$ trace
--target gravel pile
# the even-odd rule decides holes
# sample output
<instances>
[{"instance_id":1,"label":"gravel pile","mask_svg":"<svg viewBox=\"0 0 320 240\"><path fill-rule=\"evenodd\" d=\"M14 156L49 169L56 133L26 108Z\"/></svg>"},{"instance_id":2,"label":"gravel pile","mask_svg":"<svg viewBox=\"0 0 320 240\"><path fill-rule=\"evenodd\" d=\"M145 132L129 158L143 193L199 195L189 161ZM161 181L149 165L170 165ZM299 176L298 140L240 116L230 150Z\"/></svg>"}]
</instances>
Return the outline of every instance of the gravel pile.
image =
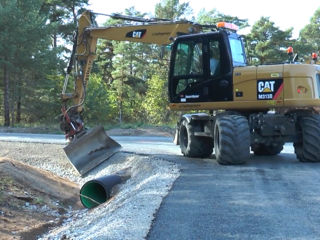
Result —
<instances>
[{"instance_id":1,"label":"gravel pile","mask_svg":"<svg viewBox=\"0 0 320 240\"><path fill-rule=\"evenodd\" d=\"M59 176L67 178L77 183L81 186L88 181L103 176L115 173L124 169L129 169L131 177L124 183L119 186L117 193L110 201L95 208L90 210L86 209L69 212L66 219L61 227L52 230L47 234L41 237L41 239L61 239L65 238L70 239L144 239L148 232L155 214L161 203L162 199L166 196L175 180L179 175L179 170L175 164L163 160L155 157L141 156L123 153L117 153L113 157L96 168L85 178L81 178L71 166L66 157L62 149L63 145L26 143L11 143L1 142L0 147L1 155L15 159L43 169L48 170Z\"/></svg>"}]
</instances>

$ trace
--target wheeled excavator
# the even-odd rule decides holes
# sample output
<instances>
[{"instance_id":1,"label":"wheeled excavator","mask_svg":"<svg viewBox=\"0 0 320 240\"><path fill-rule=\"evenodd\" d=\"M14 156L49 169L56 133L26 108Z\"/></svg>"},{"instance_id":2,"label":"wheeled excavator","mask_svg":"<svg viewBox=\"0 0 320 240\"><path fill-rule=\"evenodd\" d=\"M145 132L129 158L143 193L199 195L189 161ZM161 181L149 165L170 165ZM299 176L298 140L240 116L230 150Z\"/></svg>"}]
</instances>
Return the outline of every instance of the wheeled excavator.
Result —
<instances>
[{"instance_id":1,"label":"wheeled excavator","mask_svg":"<svg viewBox=\"0 0 320 240\"><path fill-rule=\"evenodd\" d=\"M103 127L97 127L90 131L85 130L82 115L87 85L95 54L97 39L139 42L163 45L171 44L170 68L168 78L169 108L174 111L192 111L197 113L183 114L177 123L174 142L179 145L184 156L202 158L209 157L214 152L219 164L244 164L249 158L251 150L256 155L276 155L282 151L284 143L292 142L298 159L303 162L320 162L320 66L315 64L303 64L292 61L286 63L270 65L248 66L242 39L237 33L238 28L234 24L221 22L214 26L205 26L186 21L149 20L134 18L137 24L102 27L95 26L92 13L88 11L82 14L79 21L73 60L69 65L67 73L70 73L73 65L76 73L74 93L65 93L68 77L66 79L62 94L63 106L62 111L61 126L70 142L64 149L73 166L83 175L108 158L120 149L120 145L105 134ZM70 99L73 101L72 107L67 107ZM210 31L203 31L209 27ZM118 15L112 17L124 17Z\"/></svg>"}]
</instances>

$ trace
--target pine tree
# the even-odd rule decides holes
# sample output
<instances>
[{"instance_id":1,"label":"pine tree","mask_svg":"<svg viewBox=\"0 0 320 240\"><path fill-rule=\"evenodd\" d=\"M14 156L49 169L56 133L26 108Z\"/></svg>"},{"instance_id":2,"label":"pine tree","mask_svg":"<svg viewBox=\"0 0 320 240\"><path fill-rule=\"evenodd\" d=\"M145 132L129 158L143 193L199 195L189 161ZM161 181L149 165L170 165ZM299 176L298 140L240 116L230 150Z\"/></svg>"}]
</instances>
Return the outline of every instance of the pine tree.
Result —
<instances>
[{"instance_id":1,"label":"pine tree","mask_svg":"<svg viewBox=\"0 0 320 240\"><path fill-rule=\"evenodd\" d=\"M0 78L3 82L4 122L5 126L13 125L15 121L19 123L23 117L25 121L40 121L54 118L59 100L58 89L60 90L58 79L58 70L61 52L59 48L55 47L56 43L51 48L52 39L51 37L56 35L57 27L58 23L52 23L53 13L48 6L54 6L61 12L69 12L73 9L76 9L74 4L82 4L85 0L81 1L35 0L0 0L0 29L1 33L0 38L0 65L2 70ZM55 13L63 23L69 21L73 22L73 17L70 21L66 19L73 15L73 12L61 16L57 13Z\"/></svg>"},{"instance_id":2,"label":"pine tree","mask_svg":"<svg viewBox=\"0 0 320 240\"><path fill-rule=\"evenodd\" d=\"M293 43L290 39L292 34L292 28L284 31L275 26L274 22L270 21L268 17L261 17L252 27L251 33L246 36L246 43L248 58L251 64L258 64L275 63L284 62L287 58L286 52L284 50Z\"/></svg>"},{"instance_id":3,"label":"pine tree","mask_svg":"<svg viewBox=\"0 0 320 240\"><path fill-rule=\"evenodd\" d=\"M156 4L155 9L155 16L158 18L165 19L176 20L187 17L188 16L192 13L192 10L188 2L180 4L179 0L162 0L160 3Z\"/></svg>"},{"instance_id":4,"label":"pine tree","mask_svg":"<svg viewBox=\"0 0 320 240\"><path fill-rule=\"evenodd\" d=\"M217 24L219 22L227 22L236 24L240 29L248 26L248 20L246 19L240 19L237 17L235 17L228 15L223 14L219 12L215 9L208 11L208 12L203 9L199 12L196 22L200 24L213 25Z\"/></svg>"},{"instance_id":5,"label":"pine tree","mask_svg":"<svg viewBox=\"0 0 320 240\"><path fill-rule=\"evenodd\" d=\"M310 23L305 26L301 31L298 40L295 42L294 47L295 51L299 54L300 57L310 61L311 55L314 51L315 52L319 54L320 48L320 8L315 11L315 12L310 21Z\"/></svg>"}]
</instances>

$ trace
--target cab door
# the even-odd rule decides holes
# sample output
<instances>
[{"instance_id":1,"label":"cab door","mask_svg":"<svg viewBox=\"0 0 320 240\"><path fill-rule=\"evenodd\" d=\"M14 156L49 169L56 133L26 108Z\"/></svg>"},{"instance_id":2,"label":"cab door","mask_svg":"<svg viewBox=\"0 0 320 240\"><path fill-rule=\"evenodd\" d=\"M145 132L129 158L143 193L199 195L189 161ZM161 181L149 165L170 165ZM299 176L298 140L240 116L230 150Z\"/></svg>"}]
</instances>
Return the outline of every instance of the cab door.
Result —
<instances>
[{"instance_id":1,"label":"cab door","mask_svg":"<svg viewBox=\"0 0 320 240\"><path fill-rule=\"evenodd\" d=\"M228 36L220 32L215 32L208 34L201 34L179 37L175 42L172 49L169 77L169 92L170 102L180 103L197 102L233 101L232 86L232 62L228 53L230 48L227 41L224 38Z\"/></svg>"}]
</instances>

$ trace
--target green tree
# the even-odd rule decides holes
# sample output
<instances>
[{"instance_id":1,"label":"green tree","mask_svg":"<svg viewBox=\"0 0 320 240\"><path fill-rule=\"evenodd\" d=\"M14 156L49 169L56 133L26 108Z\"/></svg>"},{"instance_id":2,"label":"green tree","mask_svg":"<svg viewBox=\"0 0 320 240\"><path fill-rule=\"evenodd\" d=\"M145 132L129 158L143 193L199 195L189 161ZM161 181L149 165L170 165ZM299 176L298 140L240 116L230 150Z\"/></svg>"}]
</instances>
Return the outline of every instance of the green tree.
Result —
<instances>
[{"instance_id":1,"label":"green tree","mask_svg":"<svg viewBox=\"0 0 320 240\"><path fill-rule=\"evenodd\" d=\"M108 121L108 119L112 119L112 115L113 113L111 103L109 96L110 92L110 89L100 76L96 74L92 74L88 83L86 98L86 110L84 116L86 122L93 124L104 123Z\"/></svg>"},{"instance_id":2,"label":"green tree","mask_svg":"<svg viewBox=\"0 0 320 240\"><path fill-rule=\"evenodd\" d=\"M310 23L305 26L300 32L299 39L295 42L294 47L295 50L299 55L301 57L309 60L312 52L318 52L320 49L320 8L315 11L315 12L310 21Z\"/></svg>"},{"instance_id":3,"label":"green tree","mask_svg":"<svg viewBox=\"0 0 320 240\"><path fill-rule=\"evenodd\" d=\"M17 2L9 0L0 0L0 16L1 14L0 23L0 29L1 33L0 38L0 52L2 53L0 57L0 62L2 69L3 75L2 80L3 78L3 85L4 117L4 125L9 127L10 123L9 94L9 90L10 84L9 86L10 73L14 65L11 62L14 57L15 53L15 45L11 43L17 35L13 36L10 32L10 28L14 28L14 27L18 22L18 18L13 18L16 8Z\"/></svg>"},{"instance_id":4,"label":"green tree","mask_svg":"<svg viewBox=\"0 0 320 240\"><path fill-rule=\"evenodd\" d=\"M65 41L69 41L72 40L72 35L76 28L77 24L77 18L80 13L84 11L84 7L88 4L88 0L42 0L43 3L41 7L41 12L48 16L48 20L50 21L50 25L53 27L52 38L53 39L52 44L55 49L58 45L58 41L59 37Z\"/></svg>"},{"instance_id":5,"label":"green tree","mask_svg":"<svg viewBox=\"0 0 320 240\"><path fill-rule=\"evenodd\" d=\"M148 88L145 99L144 98L143 106L146 112L146 117L148 121L149 122L155 124L160 124L166 122L168 122L170 113L168 109L168 96L164 90L162 89L166 89L167 83L167 79L162 77L158 75L153 75L149 81L148 82Z\"/></svg>"},{"instance_id":6,"label":"green tree","mask_svg":"<svg viewBox=\"0 0 320 240\"><path fill-rule=\"evenodd\" d=\"M292 40L290 40L292 33L292 28L284 31L275 26L274 22L270 21L268 17L261 17L252 27L251 33L246 36L246 42L247 52L249 63L254 64L278 63L286 60L287 58L286 52L284 51L288 46L292 45Z\"/></svg>"},{"instance_id":7,"label":"green tree","mask_svg":"<svg viewBox=\"0 0 320 240\"><path fill-rule=\"evenodd\" d=\"M3 73L1 76L3 81L4 105L4 126L12 125L16 122L18 123L22 120L29 121L36 121L52 119L59 108L57 105L59 99L58 90L59 89L57 79L59 79L58 72L59 61L58 56L58 49L54 49L50 46L52 42L51 37L55 27L48 21L49 17L43 10L43 0L9 0L11 1L0 0L0 29L1 33L0 38L0 49L1 53L0 60L0 64Z\"/></svg>"},{"instance_id":8,"label":"green tree","mask_svg":"<svg viewBox=\"0 0 320 240\"><path fill-rule=\"evenodd\" d=\"M59 112L59 93L62 82L56 81L62 78L62 49L65 47L57 47L57 36L62 37L67 41L75 27L76 15L88 1L84 0L0 0L0 29L1 33L0 38L0 62L3 97L3 103L4 126L12 125L16 122L18 123L22 120L27 122L52 120Z\"/></svg>"},{"instance_id":9,"label":"green tree","mask_svg":"<svg viewBox=\"0 0 320 240\"><path fill-rule=\"evenodd\" d=\"M119 122L122 122L122 120L137 120L141 119L142 114L141 109L141 105L142 99L146 91L146 79L148 79L148 65L146 60L148 48L148 45L137 43L119 42L114 44L114 52L116 56L113 60L113 65L115 70L112 73L113 78L114 80L111 86L113 90L117 92L118 96L119 118Z\"/></svg>"},{"instance_id":10,"label":"green tree","mask_svg":"<svg viewBox=\"0 0 320 240\"><path fill-rule=\"evenodd\" d=\"M248 20L246 19L240 19L237 17L235 17L228 15L223 14L214 9L207 12L203 9L199 12L196 22L201 24L214 25L219 22L228 22L233 23L240 27L241 28L247 27L248 25Z\"/></svg>"},{"instance_id":11,"label":"green tree","mask_svg":"<svg viewBox=\"0 0 320 240\"><path fill-rule=\"evenodd\" d=\"M192 13L192 10L188 2L180 4L178 0L162 0L160 3L156 4L155 9L155 16L158 18L174 20L182 19L180 18L184 17L186 18L188 16Z\"/></svg>"},{"instance_id":12,"label":"green tree","mask_svg":"<svg viewBox=\"0 0 320 240\"><path fill-rule=\"evenodd\" d=\"M36 75L36 72L40 70L43 63L37 60L41 58L51 59L50 54L51 51L47 48L50 42L50 27L46 23L46 17L39 13L42 2L41 0L32 0L22 1L16 0L8 1L2 0L0 3L0 12L1 16L0 23L0 29L1 33L0 40L0 49L1 51L0 62L3 68L3 73L4 111L5 126L10 126L10 109L12 114L14 111L14 102L16 95L18 98L18 109L21 105L21 90L23 83L26 79ZM15 84L9 84L11 80ZM36 63L40 63L40 65L36 65Z\"/></svg>"},{"instance_id":13,"label":"green tree","mask_svg":"<svg viewBox=\"0 0 320 240\"><path fill-rule=\"evenodd\" d=\"M115 56L114 51L114 47L112 41L108 40L101 40L103 41L98 41L96 54L97 52L97 58L94 65L92 72L100 73L102 75L102 79L105 83L109 85L112 84L113 80L112 71L114 71L113 63L113 59Z\"/></svg>"},{"instance_id":14,"label":"green tree","mask_svg":"<svg viewBox=\"0 0 320 240\"><path fill-rule=\"evenodd\" d=\"M151 46L147 44L118 41L103 40L98 42L97 51L97 59L94 70L96 73L100 73L104 82L109 86L112 96L112 100L117 102L112 102L113 109L117 108L118 121L121 123L123 121L140 121L143 117L141 106L142 99L145 94L147 86L146 82L149 77L149 73L148 69L150 58ZM125 15L142 17L146 15L139 12L132 7L125 10ZM119 24L132 24L132 22L125 20L119 20L111 19L106 22L107 26Z\"/></svg>"}]
</instances>

